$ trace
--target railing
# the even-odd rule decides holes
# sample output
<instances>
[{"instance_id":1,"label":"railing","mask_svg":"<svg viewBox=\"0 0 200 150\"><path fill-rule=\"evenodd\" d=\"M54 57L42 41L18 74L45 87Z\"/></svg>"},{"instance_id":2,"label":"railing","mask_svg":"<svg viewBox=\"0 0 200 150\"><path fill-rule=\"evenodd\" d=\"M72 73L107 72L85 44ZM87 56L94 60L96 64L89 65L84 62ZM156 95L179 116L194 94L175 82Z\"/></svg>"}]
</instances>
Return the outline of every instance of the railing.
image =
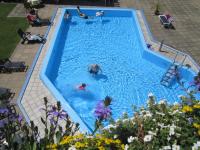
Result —
<instances>
[{"instance_id":1,"label":"railing","mask_svg":"<svg viewBox=\"0 0 200 150\"><path fill-rule=\"evenodd\" d=\"M187 60L189 60L187 61L192 63L194 68L193 67L194 71L198 72L200 69L199 65L198 65L192 57L188 54L184 52L182 52L176 49L171 47L171 46L166 45L161 42L160 42L155 38L151 32L147 22L146 18L144 14L144 10L140 10L139 12L141 13L142 18L144 22L144 24L146 28L151 41L159 45L161 45L162 44L166 51L167 50L169 52L170 52L176 55L177 53L183 56L185 56L184 61L182 64L184 64Z\"/></svg>"}]
</instances>

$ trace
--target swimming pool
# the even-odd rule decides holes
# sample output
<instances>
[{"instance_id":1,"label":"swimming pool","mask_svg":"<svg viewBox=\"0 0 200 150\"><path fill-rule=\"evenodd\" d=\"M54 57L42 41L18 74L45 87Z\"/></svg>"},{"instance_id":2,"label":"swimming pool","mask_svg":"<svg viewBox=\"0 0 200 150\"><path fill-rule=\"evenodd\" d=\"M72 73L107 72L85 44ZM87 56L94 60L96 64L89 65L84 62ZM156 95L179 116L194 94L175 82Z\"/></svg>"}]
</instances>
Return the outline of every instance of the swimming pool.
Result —
<instances>
[{"instance_id":1,"label":"swimming pool","mask_svg":"<svg viewBox=\"0 0 200 150\"><path fill-rule=\"evenodd\" d=\"M123 112L127 112L130 115L132 115L132 105L139 106L145 106L148 94L150 92L156 95L157 99L167 99L170 104L179 101L178 96L179 95L184 93L176 83L170 88L167 88L161 85L160 81L163 75L170 64L169 60L165 58L147 50L137 19L136 15L134 10L124 9L103 9L106 14L102 17L95 17L95 13L98 9L83 9L83 12L92 17L88 19L83 19L77 16L76 10L72 8L67 8L72 16L70 19L64 19L64 14L67 9L63 9L60 18L60 20L56 28L49 51L44 61L41 74L41 78L54 95L62 104L64 108L75 122L79 122L82 130L92 130L94 126L94 109L97 103L108 95L113 98L112 105L111 105L113 117L115 119L119 118ZM88 66L95 63L100 65L103 71L101 75L93 76L88 73ZM181 69L181 73L184 80L188 81L192 80L193 73L185 69ZM86 91L77 91L75 87L81 83L87 83Z\"/></svg>"}]
</instances>

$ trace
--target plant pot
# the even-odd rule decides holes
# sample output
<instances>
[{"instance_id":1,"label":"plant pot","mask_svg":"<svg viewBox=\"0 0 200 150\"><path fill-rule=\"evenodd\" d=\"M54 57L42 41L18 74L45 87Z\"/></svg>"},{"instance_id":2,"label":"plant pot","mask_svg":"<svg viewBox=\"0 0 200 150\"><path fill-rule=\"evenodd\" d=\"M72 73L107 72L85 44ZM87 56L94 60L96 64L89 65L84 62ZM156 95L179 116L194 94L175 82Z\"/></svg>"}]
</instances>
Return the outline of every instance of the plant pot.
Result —
<instances>
[{"instance_id":1,"label":"plant pot","mask_svg":"<svg viewBox=\"0 0 200 150\"><path fill-rule=\"evenodd\" d=\"M156 15L160 15L160 14L159 10L155 10L154 14Z\"/></svg>"}]
</instances>

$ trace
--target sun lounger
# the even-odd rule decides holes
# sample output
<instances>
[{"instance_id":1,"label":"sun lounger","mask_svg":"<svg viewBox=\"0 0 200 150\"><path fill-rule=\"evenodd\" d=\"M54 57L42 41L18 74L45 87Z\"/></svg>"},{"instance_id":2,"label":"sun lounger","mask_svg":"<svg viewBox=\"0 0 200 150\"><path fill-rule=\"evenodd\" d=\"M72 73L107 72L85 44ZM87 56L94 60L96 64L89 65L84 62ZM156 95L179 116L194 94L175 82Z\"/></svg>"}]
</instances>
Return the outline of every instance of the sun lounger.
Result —
<instances>
[{"instance_id":1,"label":"sun lounger","mask_svg":"<svg viewBox=\"0 0 200 150\"><path fill-rule=\"evenodd\" d=\"M32 20L33 16L34 15L28 14L26 18L27 18L27 20L31 26L46 26L51 25L51 23L49 19L45 19L37 18L33 19Z\"/></svg>"},{"instance_id":2,"label":"sun lounger","mask_svg":"<svg viewBox=\"0 0 200 150\"><path fill-rule=\"evenodd\" d=\"M45 43L46 41L46 39L44 38L42 38L44 37L38 34L36 35L31 35L31 33L29 32L23 32L22 29L19 28L17 32L20 37L22 38L22 42L20 43L24 44L27 40L27 43Z\"/></svg>"},{"instance_id":3,"label":"sun lounger","mask_svg":"<svg viewBox=\"0 0 200 150\"><path fill-rule=\"evenodd\" d=\"M172 24L173 20L170 18L169 18L165 15L159 15L159 18L161 23L165 28L169 28L173 26Z\"/></svg>"},{"instance_id":4,"label":"sun lounger","mask_svg":"<svg viewBox=\"0 0 200 150\"><path fill-rule=\"evenodd\" d=\"M25 65L25 62L21 61L11 61L8 59L4 59L6 60L1 60L0 63L0 72L2 73L6 73L19 72L23 72L27 71L28 67L28 66Z\"/></svg>"}]
</instances>

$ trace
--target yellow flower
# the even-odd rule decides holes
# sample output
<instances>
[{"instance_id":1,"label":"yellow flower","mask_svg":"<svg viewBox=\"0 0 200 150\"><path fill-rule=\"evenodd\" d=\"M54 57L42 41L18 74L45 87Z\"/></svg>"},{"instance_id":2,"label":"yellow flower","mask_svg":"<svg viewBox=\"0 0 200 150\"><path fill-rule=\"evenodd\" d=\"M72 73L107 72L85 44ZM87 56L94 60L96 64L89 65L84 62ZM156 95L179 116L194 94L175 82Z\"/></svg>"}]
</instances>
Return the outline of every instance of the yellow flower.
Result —
<instances>
[{"instance_id":1,"label":"yellow flower","mask_svg":"<svg viewBox=\"0 0 200 150\"><path fill-rule=\"evenodd\" d=\"M115 140L116 145L117 144L121 144L121 142L118 138L117 140Z\"/></svg>"},{"instance_id":2,"label":"yellow flower","mask_svg":"<svg viewBox=\"0 0 200 150\"><path fill-rule=\"evenodd\" d=\"M64 140L60 140L62 141L58 144L62 145L70 143L72 140L73 142L73 137L71 136L66 136L62 139Z\"/></svg>"},{"instance_id":3,"label":"yellow flower","mask_svg":"<svg viewBox=\"0 0 200 150\"><path fill-rule=\"evenodd\" d=\"M85 144L84 143L76 142L75 144L75 148L85 148Z\"/></svg>"},{"instance_id":4,"label":"yellow flower","mask_svg":"<svg viewBox=\"0 0 200 150\"><path fill-rule=\"evenodd\" d=\"M200 124L197 123L193 123L193 125L195 128L200 129Z\"/></svg>"},{"instance_id":5,"label":"yellow flower","mask_svg":"<svg viewBox=\"0 0 200 150\"><path fill-rule=\"evenodd\" d=\"M84 135L82 134L78 134L73 137L76 139L83 139L84 137Z\"/></svg>"},{"instance_id":6,"label":"yellow flower","mask_svg":"<svg viewBox=\"0 0 200 150\"><path fill-rule=\"evenodd\" d=\"M121 146L121 150L122 148L124 150L125 148L124 144L122 144Z\"/></svg>"},{"instance_id":7,"label":"yellow flower","mask_svg":"<svg viewBox=\"0 0 200 150\"><path fill-rule=\"evenodd\" d=\"M102 146L98 147L99 150L104 150L106 149Z\"/></svg>"},{"instance_id":8,"label":"yellow flower","mask_svg":"<svg viewBox=\"0 0 200 150\"><path fill-rule=\"evenodd\" d=\"M184 106L183 107L182 111L186 113L187 112L192 112L193 111L192 107L186 105Z\"/></svg>"},{"instance_id":9,"label":"yellow flower","mask_svg":"<svg viewBox=\"0 0 200 150\"><path fill-rule=\"evenodd\" d=\"M105 143L109 145L110 144L113 142L112 139L105 139Z\"/></svg>"},{"instance_id":10,"label":"yellow flower","mask_svg":"<svg viewBox=\"0 0 200 150\"><path fill-rule=\"evenodd\" d=\"M57 150L57 144L50 144L52 145L48 145L47 148L53 150Z\"/></svg>"},{"instance_id":11,"label":"yellow flower","mask_svg":"<svg viewBox=\"0 0 200 150\"><path fill-rule=\"evenodd\" d=\"M200 109L200 104L195 104L193 107L197 109Z\"/></svg>"}]
</instances>

